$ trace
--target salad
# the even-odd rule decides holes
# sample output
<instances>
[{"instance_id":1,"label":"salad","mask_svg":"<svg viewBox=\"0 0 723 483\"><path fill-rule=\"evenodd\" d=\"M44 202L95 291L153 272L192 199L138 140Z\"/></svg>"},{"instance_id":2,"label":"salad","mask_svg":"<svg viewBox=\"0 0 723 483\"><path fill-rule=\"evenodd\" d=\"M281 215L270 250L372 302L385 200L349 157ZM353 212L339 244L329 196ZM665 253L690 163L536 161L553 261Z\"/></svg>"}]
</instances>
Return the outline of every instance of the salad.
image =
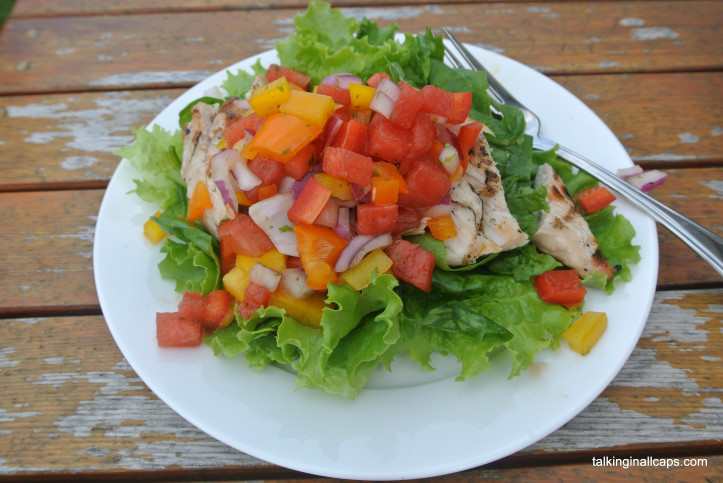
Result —
<instances>
[{"instance_id":1,"label":"salad","mask_svg":"<svg viewBox=\"0 0 723 483\"><path fill-rule=\"evenodd\" d=\"M396 24L382 28L367 19L359 22L319 1L295 17L296 34L277 44L279 64L254 66L252 72L229 73L219 92L195 100L179 113L179 130L136 130L136 143L119 151L141 174L133 193L161 208L145 225L146 237L160 244L165 257L158 268L183 296L178 312L157 314L157 335L160 346L209 345L218 356L244 356L255 370L271 364L289 365L297 375L295 387L316 389L355 399L378 366L390 367L395 357L408 357L430 371L432 353L453 355L461 364L460 381L488 369L491 355L506 350L513 360L511 377L531 366L538 351L559 346L562 335L583 313L585 287L613 292L617 280L630 280L629 264L639 261L632 225L615 210L592 177L574 170L552 152L534 152L520 112L510 106L496 106L505 117L493 116L484 73L446 67L442 39L430 31L395 42ZM594 243L591 253L556 248L543 228L558 229L544 217L567 208L574 226L587 229L582 245Z\"/></svg>"}]
</instances>

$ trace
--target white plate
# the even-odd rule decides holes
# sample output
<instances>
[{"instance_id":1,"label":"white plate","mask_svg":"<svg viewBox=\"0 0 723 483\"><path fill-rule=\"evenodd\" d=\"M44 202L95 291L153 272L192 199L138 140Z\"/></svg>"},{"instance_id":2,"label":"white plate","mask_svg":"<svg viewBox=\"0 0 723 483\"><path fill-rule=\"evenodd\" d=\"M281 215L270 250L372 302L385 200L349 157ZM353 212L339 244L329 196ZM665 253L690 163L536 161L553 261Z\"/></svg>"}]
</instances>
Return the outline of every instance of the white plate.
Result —
<instances>
[{"instance_id":1,"label":"white plate","mask_svg":"<svg viewBox=\"0 0 723 483\"><path fill-rule=\"evenodd\" d=\"M620 285L612 297L590 290L585 308L607 312L610 326L592 352L583 358L563 345L558 351L542 351L533 367L518 378L507 380L511 363L505 356L496 357L489 372L461 383L453 381L457 365L449 358L437 357L440 368L434 373L424 373L407 361L396 362L392 374L380 370L357 400L351 401L312 390L294 391L294 375L273 366L257 373L249 369L244 358L227 359L214 357L207 346L194 349L158 349L155 337L155 312L176 310L179 299L171 282L161 280L156 265L162 258L157 246L151 246L142 235L142 225L156 208L127 193L134 188L132 179L138 176L127 160L122 161L110 182L99 213L94 244L94 267L98 294L105 319L123 355L149 388L176 412L209 435L241 451L274 464L312 474L339 478L381 480L428 477L464 470L500 459L531 445L569 421L597 397L619 371L636 344L646 321L654 293L658 267L657 235L654 223L626 202L617 200L617 208L632 222L638 233L634 242L642 247L642 261L633 267L633 282ZM472 46L471 51L517 96L541 115L544 134L613 169L632 165L626 151L603 122L577 98L543 75L515 61ZM171 131L177 127L177 111L226 79L226 72L219 72L187 91L160 114L153 122ZM232 65L230 71L246 70L259 58L264 66L277 61L276 52L270 51Z\"/></svg>"}]
</instances>

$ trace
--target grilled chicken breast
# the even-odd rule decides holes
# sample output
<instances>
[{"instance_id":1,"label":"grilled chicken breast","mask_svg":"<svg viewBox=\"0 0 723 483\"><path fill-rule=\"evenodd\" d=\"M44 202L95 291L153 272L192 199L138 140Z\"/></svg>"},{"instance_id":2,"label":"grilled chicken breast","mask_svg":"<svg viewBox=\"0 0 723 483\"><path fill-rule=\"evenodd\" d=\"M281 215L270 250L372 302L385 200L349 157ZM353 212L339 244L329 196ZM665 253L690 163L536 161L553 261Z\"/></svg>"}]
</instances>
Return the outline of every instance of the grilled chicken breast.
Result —
<instances>
[{"instance_id":1,"label":"grilled chicken breast","mask_svg":"<svg viewBox=\"0 0 723 483\"><path fill-rule=\"evenodd\" d=\"M483 134L480 134L470 153L469 165L463 177L454 183L450 191L451 201L451 214L457 230L457 236L445 241L448 265L453 266L469 265L481 256L508 250L524 245L528 242L528 235L521 230L517 221L510 212L505 199L500 174L490 154L489 146Z\"/></svg>"},{"instance_id":2,"label":"grilled chicken breast","mask_svg":"<svg viewBox=\"0 0 723 483\"><path fill-rule=\"evenodd\" d=\"M550 255L563 264L577 271L580 277L584 278L596 272L603 273L609 281L615 272L604 257L599 252L599 246L586 221L582 216L574 200L569 194L562 180L548 163L539 168L535 181L535 187L543 185L547 190L546 198L549 205L549 212L538 212L538 228L531 240L539 250Z\"/></svg>"},{"instance_id":3,"label":"grilled chicken breast","mask_svg":"<svg viewBox=\"0 0 723 483\"><path fill-rule=\"evenodd\" d=\"M216 184L211 177L210 164L210 159L221 150L218 145L222 138L224 129L227 124L228 116L222 111L218 111L213 107L201 102L195 104L191 110L192 119L184 128L183 137L184 143L181 173L187 185L187 194L190 199L198 181L205 182L208 189L213 207L205 210L200 220L206 229L218 239L217 228L218 224L226 217L232 218L236 215L233 210L228 210L224 203L223 198Z\"/></svg>"}]
</instances>

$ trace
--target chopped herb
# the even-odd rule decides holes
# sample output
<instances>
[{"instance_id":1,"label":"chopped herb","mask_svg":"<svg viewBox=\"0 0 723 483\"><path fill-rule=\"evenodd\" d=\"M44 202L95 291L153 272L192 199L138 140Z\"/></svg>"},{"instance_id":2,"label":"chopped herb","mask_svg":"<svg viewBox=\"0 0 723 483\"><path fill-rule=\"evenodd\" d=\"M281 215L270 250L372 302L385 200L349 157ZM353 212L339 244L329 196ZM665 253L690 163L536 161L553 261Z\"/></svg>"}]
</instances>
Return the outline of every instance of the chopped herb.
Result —
<instances>
[{"instance_id":1,"label":"chopped herb","mask_svg":"<svg viewBox=\"0 0 723 483\"><path fill-rule=\"evenodd\" d=\"M282 233L293 231L293 228L288 225L281 226L278 230Z\"/></svg>"},{"instance_id":2,"label":"chopped herb","mask_svg":"<svg viewBox=\"0 0 723 483\"><path fill-rule=\"evenodd\" d=\"M290 150L291 149L287 148L283 150L282 150L281 154L284 155L285 155L289 154Z\"/></svg>"}]
</instances>

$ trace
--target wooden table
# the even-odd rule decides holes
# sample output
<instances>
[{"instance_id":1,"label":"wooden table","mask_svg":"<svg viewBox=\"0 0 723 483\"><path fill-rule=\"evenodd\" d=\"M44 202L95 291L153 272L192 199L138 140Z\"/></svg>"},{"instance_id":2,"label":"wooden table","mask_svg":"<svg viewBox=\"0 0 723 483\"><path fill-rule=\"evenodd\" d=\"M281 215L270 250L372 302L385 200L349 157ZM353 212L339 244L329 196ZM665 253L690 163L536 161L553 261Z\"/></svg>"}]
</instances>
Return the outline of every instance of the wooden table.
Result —
<instances>
[{"instance_id":1,"label":"wooden table","mask_svg":"<svg viewBox=\"0 0 723 483\"><path fill-rule=\"evenodd\" d=\"M270 9L252 0L63 1L19 0L0 34L0 301L0 478L13 480L142 478L151 480L290 479L309 477L242 454L195 429L154 396L123 358L106 327L96 295L92 267L94 226L105 187L120 159L111 152L133 140L129 128L145 124L185 89L221 68L266 49L289 34L292 16L305 6L294 0L277 0ZM408 5L387 6L383 0L344 0L337 2L384 24L394 19L408 33L452 24L461 40L489 48L540 70L578 96L608 124L639 165L667 170L669 180L653 193L656 198L723 235L723 3L714 1L567 1L540 3L517 1L506 3L407 0ZM530 447L491 465L446 477L447 482L483 477L527 480L556 479L713 480L723 478L723 280L666 229L660 229L660 271L655 299L644 333L630 359L614 381L588 408L558 431ZM680 459L680 468L595 468L592 457L666 457ZM682 467L684 458L700 458L706 467Z\"/></svg>"}]
</instances>

